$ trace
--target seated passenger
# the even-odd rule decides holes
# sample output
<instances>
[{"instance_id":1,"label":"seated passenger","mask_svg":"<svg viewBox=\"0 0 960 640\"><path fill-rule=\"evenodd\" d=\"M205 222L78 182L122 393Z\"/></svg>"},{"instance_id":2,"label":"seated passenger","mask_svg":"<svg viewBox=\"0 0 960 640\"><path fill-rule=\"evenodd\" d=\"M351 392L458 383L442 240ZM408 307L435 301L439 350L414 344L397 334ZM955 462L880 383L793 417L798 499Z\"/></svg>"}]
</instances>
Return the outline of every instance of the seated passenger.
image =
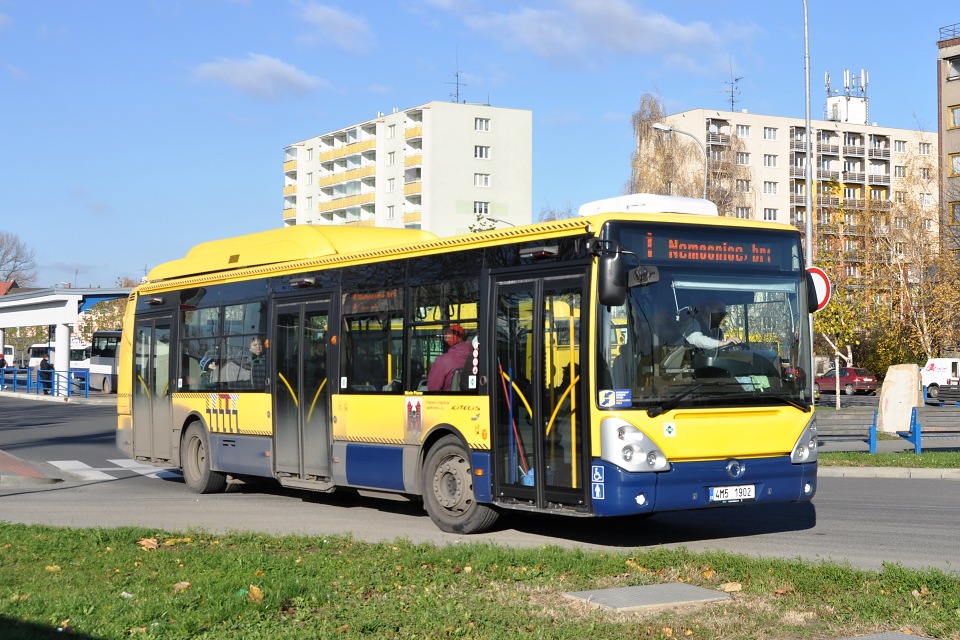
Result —
<instances>
[{"instance_id":1,"label":"seated passenger","mask_svg":"<svg viewBox=\"0 0 960 640\"><path fill-rule=\"evenodd\" d=\"M427 380L427 390L432 391L445 391L456 390L451 388L455 371L463 368L468 358L472 353L472 344L465 340L466 336L465 332L459 324L453 324L445 331L444 338L449 349L435 360L428 373Z\"/></svg>"}]
</instances>

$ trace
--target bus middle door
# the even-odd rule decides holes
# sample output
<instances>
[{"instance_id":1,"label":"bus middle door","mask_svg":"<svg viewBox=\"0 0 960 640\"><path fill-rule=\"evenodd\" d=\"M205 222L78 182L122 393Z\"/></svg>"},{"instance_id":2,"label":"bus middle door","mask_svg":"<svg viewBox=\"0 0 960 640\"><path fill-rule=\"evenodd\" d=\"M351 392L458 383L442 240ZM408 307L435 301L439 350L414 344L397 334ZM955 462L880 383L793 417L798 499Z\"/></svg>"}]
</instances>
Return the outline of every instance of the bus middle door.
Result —
<instances>
[{"instance_id":1,"label":"bus middle door","mask_svg":"<svg viewBox=\"0 0 960 640\"><path fill-rule=\"evenodd\" d=\"M286 303L278 300L274 314L275 342L269 346L275 357L274 378L271 384L274 410L274 457L275 473L282 484L294 485L298 482L328 481L332 475L330 463L331 429L329 422L329 383L327 375L329 328L329 301L314 298L309 301Z\"/></svg>"}]
</instances>

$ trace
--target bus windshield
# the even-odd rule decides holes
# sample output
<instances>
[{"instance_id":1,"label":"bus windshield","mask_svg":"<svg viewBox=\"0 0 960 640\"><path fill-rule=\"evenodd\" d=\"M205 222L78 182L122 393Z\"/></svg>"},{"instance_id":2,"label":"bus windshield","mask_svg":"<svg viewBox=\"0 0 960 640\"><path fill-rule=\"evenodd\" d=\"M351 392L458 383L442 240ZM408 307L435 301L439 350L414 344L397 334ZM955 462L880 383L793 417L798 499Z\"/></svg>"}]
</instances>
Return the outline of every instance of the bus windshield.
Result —
<instances>
[{"instance_id":1,"label":"bus windshield","mask_svg":"<svg viewBox=\"0 0 960 640\"><path fill-rule=\"evenodd\" d=\"M734 406L788 404L809 410L806 374L810 369L807 315L799 240L794 234L738 230L724 243L725 229L634 228L626 225L615 230L622 248L635 254L648 276L630 283L625 304L615 307L602 307L601 316L607 329L599 352L599 405L606 408L645 408L652 416L679 407Z\"/></svg>"}]
</instances>

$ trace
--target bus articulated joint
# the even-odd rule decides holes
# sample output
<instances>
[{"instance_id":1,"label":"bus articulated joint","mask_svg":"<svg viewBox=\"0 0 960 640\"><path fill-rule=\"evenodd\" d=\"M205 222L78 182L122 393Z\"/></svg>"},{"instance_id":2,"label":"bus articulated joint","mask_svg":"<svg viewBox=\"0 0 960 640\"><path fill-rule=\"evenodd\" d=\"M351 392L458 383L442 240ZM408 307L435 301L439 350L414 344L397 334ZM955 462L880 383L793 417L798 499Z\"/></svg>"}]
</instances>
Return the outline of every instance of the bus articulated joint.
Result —
<instances>
[{"instance_id":1,"label":"bus articulated joint","mask_svg":"<svg viewBox=\"0 0 960 640\"><path fill-rule=\"evenodd\" d=\"M601 423L601 458L606 461L630 472L655 472L666 471L671 468L671 464L662 451L652 439L635 426L619 418L605 418Z\"/></svg>"},{"instance_id":2,"label":"bus articulated joint","mask_svg":"<svg viewBox=\"0 0 960 640\"><path fill-rule=\"evenodd\" d=\"M794 464L803 464L817 461L818 457L818 435L815 411L797 442L795 444L791 453L791 462Z\"/></svg>"}]
</instances>

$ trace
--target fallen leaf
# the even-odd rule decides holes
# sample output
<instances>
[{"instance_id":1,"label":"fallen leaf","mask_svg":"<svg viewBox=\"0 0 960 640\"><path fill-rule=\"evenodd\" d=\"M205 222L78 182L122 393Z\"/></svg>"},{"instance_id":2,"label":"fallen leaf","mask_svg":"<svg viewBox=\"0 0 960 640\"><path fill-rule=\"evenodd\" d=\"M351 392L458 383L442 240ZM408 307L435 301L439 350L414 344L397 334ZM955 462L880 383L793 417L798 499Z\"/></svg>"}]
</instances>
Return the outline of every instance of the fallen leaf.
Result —
<instances>
[{"instance_id":1,"label":"fallen leaf","mask_svg":"<svg viewBox=\"0 0 960 640\"><path fill-rule=\"evenodd\" d=\"M702 576L706 579L711 579L716 575L716 571L711 568L708 568L702 572Z\"/></svg>"},{"instance_id":2,"label":"fallen leaf","mask_svg":"<svg viewBox=\"0 0 960 640\"><path fill-rule=\"evenodd\" d=\"M54 572L59 572L61 571L61 567L57 565L48 565L45 567L45 571L53 573Z\"/></svg>"},{"instance_id":3,"label":"fallen leaf","mask_svg":"<svg viewBox=\"0 0 960 640\"><path fill-rule=\"evenodd\" d=\"M263 599L263 593L261 589L255 585L250 584L248 591L248 595L249 599L253 602L261 602Z\"/></svg>"},{"instance_id":4,"label":"fallen leaf","mask_svg":"<svg viewBox=\"0 0 960 640\"><path fill-rule=\"evenodd\" d=\"M789 589L784 589L780 588L782 589L776 589L774 593L775 593L775 596L781 596L785 595L789 593Z\"/></svg>"},{"instance_id":5,"label":"fallen leaf","mask_svg":"<svg viewBox=\"0 0 960 640\"><path fill-rule=\"evenodd\" d=\"M174 585L173 589L175 594L186 590L190 588L191 584L187 581L180 581Z\"/></svg>"},{"instance_id":6,"label":"fallen leaf","mask_svg":"<svg viewBox=\"0 0 960 640\"><path fill-rule=\"evenodd\" d=\"M724 592L729 593L740 592L742 589L742 584L738 582L728 582L720 585L720 590Z\"/></svg>"},{"instance_id":7,"label":"fallen leaf","mask_svg":"<svg viewBox=\"0 0 960 640\"><path fill-rule=\"evenodd\" d=\"M140 547L146 550L150 550L157 549L159 546L157 539L153 538L143 538L138 543Z\"/></svg>"}]
</instances>

